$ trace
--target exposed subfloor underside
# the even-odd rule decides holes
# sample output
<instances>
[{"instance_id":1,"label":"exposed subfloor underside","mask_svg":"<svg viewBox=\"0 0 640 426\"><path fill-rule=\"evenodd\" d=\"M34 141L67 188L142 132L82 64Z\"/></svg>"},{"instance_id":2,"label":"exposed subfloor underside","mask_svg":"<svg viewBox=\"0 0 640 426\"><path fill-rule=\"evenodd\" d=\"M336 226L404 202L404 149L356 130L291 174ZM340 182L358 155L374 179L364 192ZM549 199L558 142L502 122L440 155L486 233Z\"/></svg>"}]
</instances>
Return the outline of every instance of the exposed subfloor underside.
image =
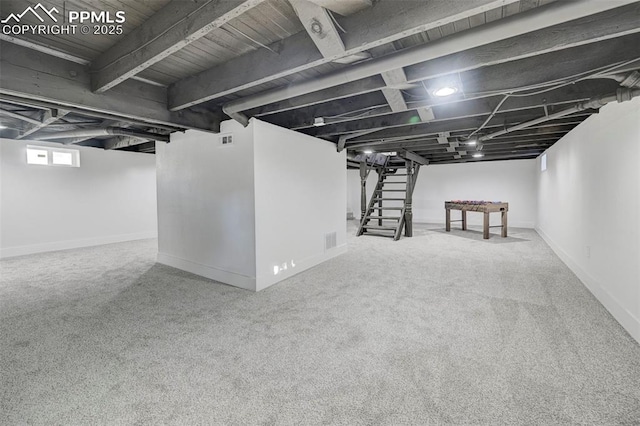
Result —
<instances>
[{"instance_id":1,"label":"exposed subfloor underside","mask_svg":"<svg viewBox=\"0 0 640 426\"><path fill-rule=\"evenodd\" d=\"M640 348L532 230L514 229L506 240L494 235L484 242L480 232L455 230L446 234L440 226L416 225L415 237L394 241L371 237L349 238L349 252L257 294L237 289L154 263L157 241L148 240L10 259L0 262L0 393L0 424L162 424L429 424L636 424L640 416Z\"/></svg>"}]
</instances>

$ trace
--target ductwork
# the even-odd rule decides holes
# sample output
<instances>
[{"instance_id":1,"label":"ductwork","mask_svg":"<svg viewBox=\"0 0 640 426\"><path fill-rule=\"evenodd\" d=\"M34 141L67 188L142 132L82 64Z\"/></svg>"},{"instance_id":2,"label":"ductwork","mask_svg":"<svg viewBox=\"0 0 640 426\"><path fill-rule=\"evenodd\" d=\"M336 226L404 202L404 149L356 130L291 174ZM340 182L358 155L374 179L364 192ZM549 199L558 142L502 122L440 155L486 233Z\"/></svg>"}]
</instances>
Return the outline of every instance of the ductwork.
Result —
<instances>
[{"instance_id":1,"label":"ductwork","mask_svg":"<svg viewBox=\"0 0 640 426\"><path fill-rule=\"evenodd\" d=\"M605 78L614 80L620 83L620 86L624 87L633 88L640 88L640 72L634 71L628 74L619 74L597 75L592 78Z\"/></svg>"},{"instance_id":2,"label":"ductwork","mask_svg":"<svg viewBox=\"0 0 640 426\"><path fill-rule=\"evenodd\" d=\"M611 102L622 102L630 100L635 97L640 96L640 89L619 88L615 94L596 98L583 102L577 104L570 108L533 120L526 122L480 137L476 146L477 151L482 150L482 142L486 141L505 134L520 130L542 123L556 119L581 111L589 109L597 109Z\"/></svg>"},{"instance_id":3,"label":"ductwork","mask_svg":"<svg viewBox=\"0 0 640 426\"><path fill-rule=\"evenodd\" d=\"M43 135L37 135L30 138L36 140L52 140L70 138L86 138L117 135L118 136L125 136L142 139L160 141L165 142L169 142L169 135L163 135L129 129L110 127L104 128L82 129L70 131L59 132Z\"/></svg>"},{"instance_id":4,"label":"ductwork","mask_svg":"<svg viewBox=\"0 0 640 426\"><path fill-rule=\"evenodd\" d=\"M640 72L636 71L635 71L633 72L632 72L623 79L619 84L623 87L636 88L640 88Z\"/></svg>"},{"instance_id":5,"label":"ductwork","mask_svg":"<svg viewBox=\"0 0 640 426\"><path fill-rule=\"evenodd\" d=\"M572 2L560 1L541 8L500 20L492 24L487 24L422 45L349 67L339 72L331 73L321 77L231 101L223 106L223 111L229 116L244 125L248 125L248 119L242 112L250 109L369 77L484 45L599 13L628 4L633 3L638 0L615 0L609 1L591 0Z\"/></svg>"}]
</instances>

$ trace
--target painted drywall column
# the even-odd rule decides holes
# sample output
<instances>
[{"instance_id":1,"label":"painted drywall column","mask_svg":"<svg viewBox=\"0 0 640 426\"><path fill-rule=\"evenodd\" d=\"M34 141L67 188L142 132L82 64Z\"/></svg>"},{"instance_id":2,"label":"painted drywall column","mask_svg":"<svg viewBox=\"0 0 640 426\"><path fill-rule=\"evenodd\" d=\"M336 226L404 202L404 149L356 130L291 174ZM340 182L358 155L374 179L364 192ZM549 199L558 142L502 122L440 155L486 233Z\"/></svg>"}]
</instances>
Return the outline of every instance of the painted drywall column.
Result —
<instances>
[{"instance_id":1,"label":"painted drywall column","mask_svg":"<svg viewBox=\"0 0 640 426\"><path fill-rule=\"evenodd\" d=\"M255 222L253 152L253 126L244 128L235 121L222 122L221 135L190 130L182 134L173 134L169 144L157 143L158 213L159 262L225 283L250 290L256 290L255 267ZM220 136L233 135L233 143L222 145Z\"/></svg>"},{"instance_id":2,"label":"painted drywall column","mask_svg":"<svg viewBox=\"0 0 640 426\"><path fill-rule=\"evenodd\" d=\"M546 152L547 170L538 172L538 211L537 230L558 255L632 336L640 342L640 222L637 215L640 210L640 98L628 102L608 104L574 129Z\"/></svg>"},{"instance_id":3,"label":"painted drywall column","mask_svg":"<svg viewBox=\"0 0 640 426\"><path fill-rule=\"evenodd\" d=\"M233 121L223 122L220 135L191 131L173 136L171 144L159 144L157 151L158 179L159 262L228 284L257 291L346 251L346 153L337 153L334 144L253 119L246 128ZM233 144L223 146L219 140L226 135L232 136ZM328 242L336 247L325 246L327 233L331 235Z\"/></svg>"},{"instance_id":4,"label":"painted drywall column","mask_svg":"<svg viewBox=\"0 0 640 426\"><path fill-rule=\"evenodd\" d=\"M421 166L413 196L413 204L414 222L444 224L445 218L444 201L455 199L504 201L509 202L509 227L534 228L537 209L536 184L536 160L512 160L471 163ZM358 170L350 170L348 174L349 190L349 208L355 212L355 216L359 219L360 185ZM367 181L367 191L369 199L379 177L375 172L371 172ZM483 215L468 213L468 221L470 225L482 225ZM500 215L491 215L492 225L500 225Z\"/></svg>"},{"instance_id":5,"label":"painted drywall column","mask_svg":"<svg viewBox=\"0 0 640 426\"><path fill-rule=\"evenodd\" d=\"M60 144L32 141L0 139L0 258L57 250L68 249L147 238L155 238L157 234L155 160L154 155L120 151L106 151L95 148L76 146L80 153L80 168L70 167L31 165L26 164L26 146L31 145L59 148Z\"/></svg>"},{"instance_id":6,"label":"painted drywall column","mask_svg":"<svg viewBox=\"0 0 640 426\"><path fill-rule=\"evenodd\" d=\"M254 127L256 219L256 261L258 290L265 288L287 277L320 263L346 251L346 152L337 153L335 144L256 120L251 120Z\"/></svg>"}]
</instances>

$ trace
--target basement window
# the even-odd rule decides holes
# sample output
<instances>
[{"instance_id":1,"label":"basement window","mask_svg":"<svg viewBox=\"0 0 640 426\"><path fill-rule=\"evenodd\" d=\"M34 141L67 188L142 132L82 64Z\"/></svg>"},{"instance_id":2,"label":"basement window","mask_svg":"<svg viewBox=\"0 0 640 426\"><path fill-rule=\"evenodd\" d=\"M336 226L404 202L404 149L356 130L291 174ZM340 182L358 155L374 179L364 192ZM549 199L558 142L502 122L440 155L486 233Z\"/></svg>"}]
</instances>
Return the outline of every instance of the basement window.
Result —
<instances>
[{"instance_id":1,"label":"basement window","mask_svg":"<svg viewBox=\"0 0 640 426\"><path fill-rule=\"evenodd\" d=\"M541 157L541 171L546 171L547 167L547 155L545 152Z\"/></svg>"},{"instance_id":2,"label":"basement window","mask_svg":"<svg viewBox=\"0 0 640 426\"><path fill-rule=\"evenodd\" d=\"M49 157L47 149L39 149L32 147L27 147L27 163L34 165L48 165L48 159Z\"/></svg>"},{"instance_id":3,"label":"basement window","mask_svg":"<svg viewBox=\"0 0 640 426\"><path fill-rule=\"evenodd\" d=\"M80 161L79 150L74 149L56 148L40 146L27 146L27 164L34 165L40 165L66 167L80 167Z\"/></svg>"}]
</instances>

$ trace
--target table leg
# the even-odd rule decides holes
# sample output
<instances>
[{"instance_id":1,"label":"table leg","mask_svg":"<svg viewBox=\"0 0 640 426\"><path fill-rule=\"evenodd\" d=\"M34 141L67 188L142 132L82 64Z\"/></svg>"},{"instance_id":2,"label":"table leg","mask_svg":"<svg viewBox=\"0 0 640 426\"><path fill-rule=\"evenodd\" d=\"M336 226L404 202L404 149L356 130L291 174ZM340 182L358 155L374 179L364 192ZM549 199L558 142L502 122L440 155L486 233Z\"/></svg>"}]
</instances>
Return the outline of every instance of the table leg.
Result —
<instances>
[{"instance_id":1,"label":"table leg","mask_svg":"<svg viewBox=\"0 0 640 426\"><path fill-rule=\"evenodd\" d=\"M483 222L483 239L489 239L489 212L484 212L483 215L484 215Z\"/></svg>"},{"instance_id":2,"label":"table leg","mask_svg":"<svg viewBox=\"0 0 640 426\"><path fill-rule=\"evenodd\" d=\"M501 216L502 222L502 231L501 236L503 237L507 237L507 211L502 211L502 218Z\"/></svg>"},{"instance_id":3,"label":"table leg","mask_svg":"<svg viewBox=\"0 0 640 426\"><path fill-rule=\"evenodd\" d=\"M463 210L461 211L462 215L462 230L467 230L467 211Z\"/></svg>"},{"instance_id":4,"label":"table leg","mask_svg":"<svg viewBox=\"0 0 640 426\"><path fill-rule=\"evenodd\" d=\"M446 232L450 232L450 222L451 216L450 218L451 212L450 214L450 209L446 209Z\"/></svg>"}]
</instances>

